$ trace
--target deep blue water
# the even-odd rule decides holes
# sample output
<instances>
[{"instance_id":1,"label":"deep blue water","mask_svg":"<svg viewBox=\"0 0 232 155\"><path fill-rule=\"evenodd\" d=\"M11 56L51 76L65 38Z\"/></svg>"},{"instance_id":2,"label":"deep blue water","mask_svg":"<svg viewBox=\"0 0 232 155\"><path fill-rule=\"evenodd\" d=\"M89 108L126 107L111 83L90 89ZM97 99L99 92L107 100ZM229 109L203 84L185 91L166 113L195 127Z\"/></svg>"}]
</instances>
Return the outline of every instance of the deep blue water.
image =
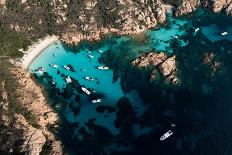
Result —
<instances>
[{"instance_id":1,"label":"deep blue water","mask_svg":"<svg viewBox=\"0 0 232 155\"><path fill-rule=\"evenodd\" d=\"M61 116L60 130L54 132L62 139L65 147L70 154L120 154L124 153L131 154L216 154L232 154L232 136L230 132L232 128L231 115L232 108L230 104L232 97L231 83L232 69L231 53L232 47L232 18L219 14L213 15L205 11L199 10L190 16L177 19L169 15L168 23L156 29L146 31L141 36L142 40L132 36L111 36L99 42L84 42L74 48L68 47L59 42L53 44L46 48L31 64L29 68L32 72L40 67L45 68L46 74L36 74L36 80L45 86L53 107ZM140 55L148 51L159 52L163 51L171 55L175 54L177 58L179 76L182 82L180 86L174 87L161 81L149 82L149 70L139 70L131 66L130 62ZM212 67L202 64L202 56L208 52L213 52L218 56L214 59L222 62L223 68L212 77ZM175 133L165 141L159 141L160 136L170 129ZM91 91L91 95L87 95L81 91L82 85ZM107 65L111 68L108 70L100 70L95 67ZM69 65L74 68L73 72L64 69L62 65ZM90 100L102 98L102 103L92 103ZM67 84L65 77L71 76L72 82ZM93 77L93 81L85 80L85 76ZM59 68L53 68L48 64L57 64ZM230 34L224 36L219 35L225 31ZM195 32L196 28L200 28L199 32ZM95 58L89 58L90 54ZM104 51L101 54L98 50ZM173 122L176 126L172 127Z\"/></svg>"}]
</instances>

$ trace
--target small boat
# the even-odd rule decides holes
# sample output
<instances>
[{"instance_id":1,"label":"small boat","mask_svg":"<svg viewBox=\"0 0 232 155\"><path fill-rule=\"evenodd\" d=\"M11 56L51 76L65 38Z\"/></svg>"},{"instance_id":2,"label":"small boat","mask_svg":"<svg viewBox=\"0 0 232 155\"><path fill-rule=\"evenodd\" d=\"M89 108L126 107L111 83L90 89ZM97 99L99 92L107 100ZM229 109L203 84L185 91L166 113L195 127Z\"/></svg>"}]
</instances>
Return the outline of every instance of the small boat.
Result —
<instances>
[{"instance_id":1,"label":"small boat","mask_svg":"<svg viewBox=\"0 0 232 155\"><path fill-rule=\"evenodd\" d=\"M90 102L95 103L101 103L102 101L102 99L95 99L97 100L93 100Z\"/></svg>"},{"instance_id":2,"label":"small boat","mask_svg":"<svg viewBox=\"0 0 232 155\"><path fill-rule=\"evenodd\" d=\"M72 81L70 77L68 75L66 78L66 82L69 83L73 82Z\"/></svg>"},{"instance_id":3,"label":"small boat","mask_svg":"<svg viewBox=\"0 0 232 155\"><path fill-rule=\"evenodd\" d=\"M62 67L66 69L66 70L70 70L70 67L69 67L65 65Z\"/></svg>"},{"instance_id":4,"label":"small boat","mask_svg":"<svg viewBox=\"0 0 232 155\"><path fill-rule=\"evenodd\" d=\"M175 127L176 125L177 124L173 123L172 122L171 127Z\"/></svg>"},{"instance_id":5,"label":"small boat","mask_svg":"<svg viewBox=\"0 0 232 155\"><path fill-rule=\"evenodd\" d=\"M58 65L54 64L50 64L50 66L54 68L58 68Z\"/></svg>"},{"instance_id":6,"label":"small boat","mask_svg":"<svg viewBox=\"0 0 232 155\"><path fill-rule=\"evenodd\" d=\"M196 27L195 32L198 32L200 29L201 28L197 28Z\"/></svg>"},{"instance_id":7,"label":"small boat","mask_svg":"<svg viewBox=\"0 0 232 155\"><path fill-rule=\"evenodd\" d=\"M43 67L39 67L36 71L37 73L42 74L46 71L45 70Z\"/></svg>"},{"instance_id":8,"label":"small boat","mask_svg":"<svg viewBox=\"0 0 232 155\"><path fill-rule=\"evenodd\" d=\"M174 133L170 130L164 134L160 137L161 142L162 141L166 139L172 135Z\"/></svg>"},{"instance_id":9,"label":"small boat","mask_svg":"<svg viewBox=\"0 0 232 155\"><path fill-rule=\"evenodd\" d=\"M88 57L92 59L94 58L94 56L89 54Z\"/></svg>"},{"instance_id":10,"label":"small boat","mask_svg":"<svg viewBox=\"0 0 232 155\"><path fill-rule=\"evenodd\" d=\"M87 88L83 87L81 87L82 91L86 93L88 95L92 94L91 93Z\"/></svg>"},{"instance_id":11,"label":"small boat","mask_svg":"<svg viewBox=\"0 0 232 155\"><path fill-rule=\"evenodd\" d=\"M54 86L56 84L53 80L52 83Z\"/></svg>"},{"instance_id":12,"label":"small boat","mask_svg":"<svg viewBox=\"0 0 232 155\"><path fill-rule=\"evenodd\" d=\"M180 38L176 35L173 37L176 39Z\"/></svg>"},{"instance_id":13,"label":"small boat","mask_svg":"<svg viewBox=\"0 0 232 155\"><path fill-rule=\"evenodd\" d=\"M103 53L103 51L102 50L98 50L99 53Z\"/></svg>"},{"instance_id":14,"label":"small boat","mask_svg":"<svg viewBox=\"0 0 232 155\"><path fill-rule=\"evenodd\" d=\"M228 32L222 32L221 35L223 36L228 35Z\"/></svg>"},{"instance_id":15,"label":"small boat","mask_svg":"<svg viewBox=\"0 0 232 155\"><path fill-rule=\"evenodd\" d=\"M93 81L95 79L87 76L83 78L89 81Z\"/></svg>"},{"instance_id":16,"label":"small boat","mask_svg":"<svg viewBox=\"0 0 232 155\"><path fill-rule=\"evenodd\" d=\"M98 66L97 68L100 70L108 70L110 68L106 66Z\"/></svg>"}]
</instances>

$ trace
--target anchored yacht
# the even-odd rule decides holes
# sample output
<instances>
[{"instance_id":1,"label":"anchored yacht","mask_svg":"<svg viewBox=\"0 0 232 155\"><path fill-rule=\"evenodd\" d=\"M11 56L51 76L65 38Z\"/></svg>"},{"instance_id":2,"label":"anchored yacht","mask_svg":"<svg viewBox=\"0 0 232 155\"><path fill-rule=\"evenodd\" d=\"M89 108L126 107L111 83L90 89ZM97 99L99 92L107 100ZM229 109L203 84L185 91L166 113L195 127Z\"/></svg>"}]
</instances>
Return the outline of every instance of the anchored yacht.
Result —
<instances>
[{"instance_id":1,"label":"anchored yacht","mask_svg":"<svg viewBox=\"0 0 232 155\"><path fill-rule=\"evenodd\" d=\"M94 56L89 54L88 57L92 59L94 58Z\"/></svg>"},{"instance_id":2,"label":"anchored yacht","mask_svg":"<svg viewBox=\"0 0 232 155\"><path fill-rule=\"evenodd\" d=\"M54 68L58 68L58 65L54 64L50 64L50 66Z\"/></svg>"},{"instance_id":3,"label":"anchored yacht","mask_svg":"<svg viewBox=\"0 0 232 155\"><path fill-rule=\"evenodd\" d=\"M70 77L68 75L66 78L66 82L69 83L73 82L72 81Z\"/></svg>"},{"instance_id":4,"label":"anchored yacht","mask_svg":"<svg viewBox=\"0 0 232 155\"><path fill-rule=\"evenodd\" d=\"M222 32L221 35L223 36L228 35L228 32Z\"/></svg>"},{"instance_id":5,"label":"anchored yacht","mask_svg":"<svg viewBox=\"0 0 232 155\"><path fill-rule=\"evenodd\" d=\"M197 28L196 27L195 32L198 32L200 29L201 28Z\"/></svg>"},{"instance_id":6,"label":"anchored yacht","mask_svg":"<svg viewBox=\"0 0 232 155\"><path fill-rule=\"evenodd\" d=\"M93 81L95 79L87 76L83 78L89 81Z\"/></svg>"},{"instance_id":7,"label":"anchored yacht","mask_svg":"<svg viewBox=\"0 0 232 155\"><path fill-rule=\"evenodd\" d=\"M177 125L175 123L171 123L171 127L175 127Z\"/></svg>"},{"instance_id":8,"label":"anchored yacht","mask_svg":"<svg viewBox=\"0 0 232 155\"><path fill-rule=\"evenodd\" d=\"M93 100L90 102L95 103L101 103L102 101L102 99L95 99L97 100Z\"/></svg>"},{"instance_id":9,"label":"anchored yacht","mask_svg":"<svg viewBox=\"0 0 232 155\"><path fill-rule=\"evenodd\" d=\"M39 67L36 71L37 73L42 74L46 71L45 70L43 67Z\"/></svg>"},{"instance_id":10,"label":"anchored yacht","mask_svg":"<svg viewBox=\"0 0 232 155\"><path fill-rule=\"evenodd\" d=\"M88 95L92 94L91 93L87 88L83 87L81 87L82 91L86 93Z\"/></svg>"},{"instance_id":11,"label":"anchored yacht","mask_svg":"<svg viewBox=\"0 0 232 155\"><path fill-rule=\"evenodd\" d=\"M172 37L176 38L174 39L176 39L180 38L176 35Z\"/></svg>"},{"instance_id":12,"label":"anchored yacht","mask_svg":"<svg viewBox=\"0 0 232 155\"><path fill-rule=\"evenodd\" d=\"M99 53L103 53L103 51L102 50L98 50Z\"/></svg>"},{"instance_id":13,"label":"anchored yacht","mask_svg":"<svg viewBox=\"0 0 232 155\"><path fill-rule=\"evenodd\" d=\"M108 70L110 68L106 66L98 66L100 67L96 67L100 70Z\"/></svg>"},{"instance_id":14,"label":"anchored yacht","mask_svg":"<svg viewBox=\"0 0 232 155\"><path fill-rule=\"evenodd\" d=\"M70 67L69 67L65 65L62 67L66 69L66 70L70 70Z\"/></svg>"},{"instance_id":15,"label":"anchored yacht","mask_svg":"<svg viewBox=\"0 0 232 155\"><path fill-rule=\"evenodd\" d=\"M170 130L164 134L160 137L161 142L162 141L166 139L172 135L174 133Z\"/></svg>"}]
</instances>

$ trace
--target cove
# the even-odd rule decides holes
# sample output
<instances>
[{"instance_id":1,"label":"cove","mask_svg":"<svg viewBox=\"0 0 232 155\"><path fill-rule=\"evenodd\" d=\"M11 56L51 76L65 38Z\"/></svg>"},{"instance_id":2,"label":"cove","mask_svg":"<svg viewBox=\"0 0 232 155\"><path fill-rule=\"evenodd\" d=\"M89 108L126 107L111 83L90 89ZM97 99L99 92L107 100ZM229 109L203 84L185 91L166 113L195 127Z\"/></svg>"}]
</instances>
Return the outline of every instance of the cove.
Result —
<instances>
[{"instance_id":1,"label":"cove","mask_svg":"<svg viewBox=\"0 0 232 155\"><path fill-rule=\"evenodd\" d=\"M47 88L48 92L53 101L52 107L61 115L63 125L61 135L63 141L66 148L70 154L82 154L86 153L101 154L119 154L123 152L137 154L148 153L165 154L199 154L198 150L204 151L209 154L213 152L205 149L211 147L205 143L205 138L215 137L217 132L223 130L213 123L221 120L214 115L215 111L226 120L228 118L219 109L224 109L224 106L218 106L217 101L214 97L223 79L217 80L218 85L210 85L203 75L211 69L202 70L199 74L194 71L199 68L194 68L197 61L206 50L214 50L216 54L222 56L223 60L230 65L224 53L228 53L231 48L231 36L230 27L232 23L229 22L225 25L217 24L217 17L205 11L198 10L189 17L177 18L168 15L168 23L156 29L146 31L142 41L133 36L115 36L109 37L96 43L86 42L72 48L67 47L60 42L56 42L48 47L30 64L29 69L32 73L41 66L45 69L45 74L36 74L36 79ZM165 52L171 55L174 54L186 60L183 63L188 63L190 71L180 78L188 84L179 89L174 89L150 84L146 79L146 73L144 73L144 78L138 78L131 67L130 62L142 54L149 51L158 52ZM96 96L102 98L102 103L92 103L90 97L81 91L82 85L89 90ZM160 136L171 128L175 133L170 139L164 142L159 141ZM229 94L219 101L223 100L224 105L228 105L230 97L229 88L228 87L223 95ZM69 65L74 68L74 72L64 69L63 65ZM96 68L99 66L110 66L109 70L100 70ZM72 83L67 83L65 79L68 75L72 80ZM230 35L224 36L219 34L224 31L228 31ZM213 141L225 142L220 138L216 137ZM53 68L48 64L57 64L59 68ZM93 78L93 81L85 80L86 76ZM141 83L141 86L137 89L134 83ZM170 125L175 122L176 128ZM143 86L143 80L145 85L148 83L148 87ZM170 101L170 96L174 96L172 101ZM195 32L196 27L201 30ZM127 90L130 85L135 86ZM178 61L183 70L181 61ZM129 80L127 77L128 73L130 73ZM219 147L219 152L223 151ZM191 79L190 82L185 79ZM143 74L143 70L139 73Z\"/></svg>"}]
</instances>

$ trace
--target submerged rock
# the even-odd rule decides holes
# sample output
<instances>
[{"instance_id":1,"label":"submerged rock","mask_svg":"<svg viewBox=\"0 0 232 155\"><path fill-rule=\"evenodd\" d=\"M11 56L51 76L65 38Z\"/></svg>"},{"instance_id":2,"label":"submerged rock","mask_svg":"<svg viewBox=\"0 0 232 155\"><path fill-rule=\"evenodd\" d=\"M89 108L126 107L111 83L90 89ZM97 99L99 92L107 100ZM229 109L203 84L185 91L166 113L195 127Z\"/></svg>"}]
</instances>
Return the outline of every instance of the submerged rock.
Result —
<instances>
[{"instance_id":1,"label":"submerged rock","mask_svg":"<svg viewBox=\"0 0 232 155\"><path fill-rule=\"evenodd\" d=\"M218 56L213 52L208 52L204 54L203 57L203 64L208 65L210 69L210 77L212 77L218 73L222 68L223 67L223 63L218 60L217 59Z\"/></svg>"},{"instance_id":2,"label":"submerged rock","mask_svg":"<svg viewBox=\"0 0 232 155\"><path fill-rule=\"evenodd\" d=\"M116 115L117 117L114 123L117 128L125 127L128 126L126 127L131 127L132 123L133 124L136 119L136 115L133 108L131 103L130 100L126 97L122 97L118 102L116 110Z\"/></svg>"}]
</instances>

